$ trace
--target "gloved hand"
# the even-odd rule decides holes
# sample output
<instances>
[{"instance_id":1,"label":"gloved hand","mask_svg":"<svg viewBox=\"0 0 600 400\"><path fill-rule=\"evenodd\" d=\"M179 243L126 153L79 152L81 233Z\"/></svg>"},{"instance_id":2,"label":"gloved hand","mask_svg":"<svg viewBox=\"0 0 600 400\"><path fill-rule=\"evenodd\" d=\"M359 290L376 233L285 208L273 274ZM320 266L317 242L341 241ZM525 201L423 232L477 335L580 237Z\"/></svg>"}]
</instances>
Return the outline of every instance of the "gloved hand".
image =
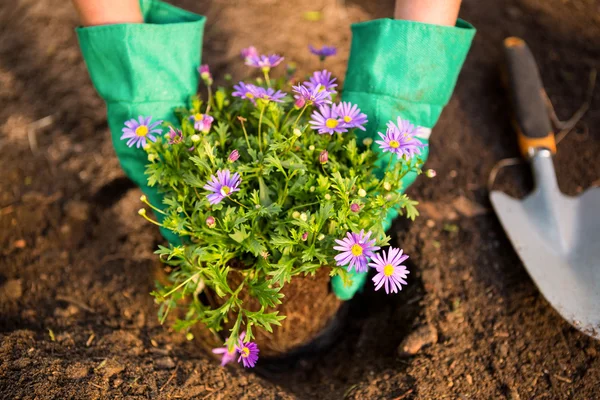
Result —
<instances>
[{"instance_id":1,"label":"gloved hand","mask_svg":"<svg viewBox=\"0 0 600 400\"><path fill-rule=\"evenodd\" d=\"M124 171L142 190L153 205L161 207L163 203L157 188L148 186L144 168L148 161L146 152L136 147L128 147L125 140L120 140L125 121L140 116L153 116L153 121L162 120L176 121L173 112L174 107L187 105L189 98L196 93L198 82L197 68L201 60L201 50L205 17L175 7L157 0L139 0L145 24L118 24L78 28L77 33L81 49L94 86L107 104L107 118L116 154ZM166 229L160 229L163 235L170 243L180 243L179 237ZM158 213L157 218L161 220L162 215Z\"/></svg>"},{"instance_id":2,"label":"gloved hand","mask_svg":"<svg viewBox=\"0 0 600 400\"><path fill-rule=\"evenodd\" d=\"M428 145L429 131L436 123L443 108L448 102L475 33L473 26L459 19L455 27L435 25L403 20L381 19L352 25L353 36L349 61L342 98L357 105L370 118L366 131L358 133L359 140L369 137L375 140L380 139L376 132L386 133L386 123L391 120L395 122L399 116L427 129L418 139ZM347 288L339 276L335 276L332 281L333 290L340 299L349 300L364 284L368 273L352 272L353 284ZM391 156L393 164L398 160L389 153L383 153L375 143L371 148L379 154L378 166L383 170ZM413 183L417 175L412 171L402 179L403 192ZM390 228L393 220L398 216L397 210L391 210L384 222L386 231ZM429 148L425 147L419 157L424 161L428 158Z\"/></svg>"}]
</instances>

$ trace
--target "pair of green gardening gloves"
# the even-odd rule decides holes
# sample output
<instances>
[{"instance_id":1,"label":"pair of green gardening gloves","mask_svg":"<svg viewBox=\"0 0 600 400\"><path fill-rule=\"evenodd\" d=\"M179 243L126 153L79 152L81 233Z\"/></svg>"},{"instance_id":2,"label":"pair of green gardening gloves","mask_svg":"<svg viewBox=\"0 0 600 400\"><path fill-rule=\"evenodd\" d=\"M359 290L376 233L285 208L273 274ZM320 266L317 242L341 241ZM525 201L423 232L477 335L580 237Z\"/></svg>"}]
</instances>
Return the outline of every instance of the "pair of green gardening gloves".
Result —
<instances>
[{"instance_id":1,"label":"pair of green gardening gloves","mask_svg":"<svg viewBox=\"0 0 600 400\"><path fill-rule=\"evenodd\" d=\"M120 24L79 28L77 32L82 52L94 85L107 105L109 126L115 150L124 171L142 190L152 204L159 206L164 203L156 187L149 187L144 171L148 160L145 150L126 146L126 141L120 140L125 121L140 116L152 116L154 120L174 120L173 109L178 106L185 106L197 89L205 17L188 12L157 0L140 0L145 24ZM422 142L428 143L428 135L450 97L475 32L474 27L459 19L455 27L440 26L400 20L381 19L352 25L353 36L350 56L342 98L357 105L370 118L364 137L378 138L377 132L386 132L386 122L401 117L425 128L419 135ZM349 300L364 285L367 273L356 273L351 286L345 286L339 277L333 277L332 286L335 293L341 300ZM403 190L413 183L417 175L414 171L403 178ZM169 231L162 229L163 236L171 243L179 243L179 238ZM398 214L395 210L386 217L385 226L387 231ZM420 157L425 161L429 153L426 146ZM380 154L380 161L387 164L388 154ZM373 151L380 151L375 145Z\"/></svg>"}]
</instances>

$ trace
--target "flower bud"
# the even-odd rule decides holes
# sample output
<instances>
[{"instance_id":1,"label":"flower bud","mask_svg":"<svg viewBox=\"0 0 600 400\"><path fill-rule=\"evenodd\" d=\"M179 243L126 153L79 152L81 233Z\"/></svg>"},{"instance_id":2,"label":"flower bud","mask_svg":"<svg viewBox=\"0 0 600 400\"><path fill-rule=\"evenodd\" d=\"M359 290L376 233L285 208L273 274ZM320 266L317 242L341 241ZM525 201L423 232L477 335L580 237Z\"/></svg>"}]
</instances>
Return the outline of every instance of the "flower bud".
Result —
<instances>
[{"instance_id":1,"label":"flower bud","mask_svg":"<svg viewBox=\"0 0 600 400\"><path fill-rule=\"evenodd\" d=\"M208 216L206 219L206 225L210 228L212 229L213 228L216 226L216 221L214 217L212 216Z\"/></svg>"},{"instance_id":2,"label":"flower bud","mask_svg":"<svg viewBox=\"0 0 600 400\"><path fill-rule=\"evenodd\" d=\"M319 234L317 238L320 242L322 240L325 238L325 235L323 234Z\"/></svg>"},{"instance_id":3,"label":"flower bud","mask_svg":"<svg viewBox=\"0 0 600 400\"><path fill-rule=\"evenodd\" d=\"M319 158L319 162L322 164L324 164L328 162L328 152L325 150L324 150L320 153Z\"/></svg>"},{"instance_id":4,"label":"flower bud","mask_svg":"<svg viewBox=\"0 0 600 400\"><path fill-rule=\"evenodd\" d=\"M331 200L331 196L328 192L327 194L325 194L324 198L327 200Z\"/></svg>"},{"instance_id":5,"label":"flower bud","mask_svg":"<svg viewBox=\"0 0 600 400\"><path fill-rule=\"evenodd\" d=\"M311 186L309 190L311 191L309 192L313 192L317 189L313 186Z\"/></svg>"},{"instance_id":6,"label":"flower bud","mask_svg":"<svg viewBox=\"0 0 600 400\"><path fill-rule=\"evenodd\" d=\"M141 195L143 196L140 196L140 201L146 203L147 201L147 197L145 195Z\"/></svg>"},{"instance_id":7,"label":"flower bud","mask_svg":"<svg viewBox=\"0 0 600 400\"><path fill-rule=\"evenodd\" d=\"M363 140L363 144L368 147L373 143L373 139L371 138L366 138Z\"/></svg>"},{"instance_id":8,"label":"flower bud","mask_svg":"<svg viewBox=\"0 0 600 400\"><path fill-rule=\"evenodd\" d=\"M383 186L386 191L390 191L391 189L391 184L388 182L384 182Z\"/></svg>"},{"instance_id":9,"label":"flower bud","mask_svg":"<svg viewBox=\"0 0 600 400\"><path fill-rule=\"evenodd\" d=\"M145 144L145 146L144 144L142 148L144 148L142 149L146 151L150 149L150 145L148 144Z\"/></svg>"},{"instance_id":10,"label":"flower bud","mask_svg":"<svg viewBox=\"0 0 600 400\"><path fill-rule=\"evenodd\" d=\"M352 203L350 207L351 211L355 213L359 212L360 210L360 205L356 203Z\"/></svg>"},{"instance_id":11,"label":"flower bud","mask_svg":"<svg viewBox=\"0 0 600 400\"><path fill-rule=\"evenodd\" d=\"M297 109L300 109L304 107L305 103L305 99L302 97L300 97L295 100L294 105Z\"/></svg>"},{"instance_id":12,"label":"flower bud","mask_svg":"<svg viewBox=\"0 0 600 400\"><path fill-rule=\"evenodd\" d=\"M314 145L310 145L309 148L310 151L314 151L315 150L315 146Z\"/></svg>"},{"instance_id":13,"label":"flower bud","mask_svg":"<svg viewBox=\"0 0 600 400\"><path fill-rule=\"evenodd\" d=\"M361 189L358 190L358 193L359 197L365 197L367 194L365 190L361 188Z\"/></svg>"},{"instance_id":14,"label":"flower bud","mask_svg":"<svg viewBox=\"0 0 600 400\"><path fill-rule=\"evenodd\" d=\"M142 208L138 210L138 214L144 216L146 215L146 209Z\"/></svg>"},{"instance_id":15,"label":"flower bud","mask_svg":"<svg viewBox=\"0 0 600 400\"><path fill-rule=\"evenodd\" d=\"M148 154L148 161L153 162L156 160L156 155L154 154Z\"/></svg>"},{"instance_id":16,"label":"flower bud","mask_svg":"<svg viewBox=\"0 0 600 400\"><path fill-rule=\"evenodd\" d=\"M292 214L292 217L296 219L300 217L300 212L296 211L295 210Z\"/></svg>"},{"instance_id":17,"label":"flower bud","mask_svg":"<svg viewBox=\"0 0 600 400\"><path fill-rule=\"evenodd\" d=\"M302 135L302 131L301 131L297 128L296 127L293 131L293 133L295 136L300 137Z\"/></svg>"},{"instance_id":18,"label":"flower bud","mask_svg":"<svg viewBox=\"0 0 600 400\"><path fill-rule=\"evenodd\" d=\"M433 178L437 175L436 171L432 169L429 169L425 171L425 175L429 178Z\"/></svg>"},{"instance_id":19,"label":"flower bud","mask_svg":"<svg viewBox=\"0 0 600 400\"><path fill-rule=\"evenodd\" d=\"M301 213L300 215L300 219L305 222L307 221L308 217L306 213Z\"/></svg>"},{"instance_id":20,"label":"flower bud","mask_svg":"<svg viewBox=\"0 0 600 400\"><path fill-rule=\"evenodd\" d=\"M306 241L308 237L308 232L304 232L302 235L302 237L301 237L303 241Z\"/></svg>"},{"instance_id":21,"label":"flower bud","mask_svg":"<svg viewBox=\"0 0 600 400\"><path fill-rule=\"evenodd\" d=\"M200 141L201 139L199 135L195 134L191 136L191 138L192 142L196 143Z\"/></svg>"},{"instance_id":22,"label":"flower bud","mask_svg":"<svg viewBox=\"0 0 600 400\"><path fill-rule=\"evenodd\" d=\"M240 156L238 150L233 150L228 157L228 161L232 163L239 159Z\"/></svg>"}]
</instances>

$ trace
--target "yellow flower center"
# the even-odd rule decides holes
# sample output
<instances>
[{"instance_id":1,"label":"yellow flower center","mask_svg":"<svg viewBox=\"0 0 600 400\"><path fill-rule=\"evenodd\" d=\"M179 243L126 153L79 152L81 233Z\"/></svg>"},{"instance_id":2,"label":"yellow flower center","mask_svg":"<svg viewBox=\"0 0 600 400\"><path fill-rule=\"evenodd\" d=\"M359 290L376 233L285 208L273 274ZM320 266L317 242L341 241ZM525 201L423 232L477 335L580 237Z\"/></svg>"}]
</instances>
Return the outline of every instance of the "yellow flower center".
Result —
<instances>
[{"instance_id":1,"label":"yellow flower center","mask_svg":"<svg viewBox=\"0 0 600 400\"><path fill-rule=\"evenodd\" d=\"M326 88L322 85L320 85L319 88L319 90L317 91L321 92L326 90Z\"/></svg>"},{"instance_id":2,"label":"yellow flower center","mask_svg":"<svg viewBox=\"0 0 600 400\"><path fill-rule=\"evenodd\" d=\"M195 121L202 121L204 119L204 115L200 113L196 113L194 116Z\"/></svg>"},{"instance_id":3,"label":"yellow flower center","mask_svg":"<svg viewBox=\"0 0 600 400\"><path fill-rule=\"evenodd\" d=\"M363 254L363 250L362 246L358 244L354 244L351 248L351 253L355 256L360 256Z\"/></svg>"},{"instance_id":4,"label":"yellow flower center","mask_svg":"<svg viewBox=\"0 0 600 400\"><path fill-rule=\"evenodd\" d=\"M252 93L248 92L244 95L248 98L251 99L253 99L255 97Z\"/></svg>"},{"instance_id":5,"label":"yellow flower center","mask_svg":"<svg viewBox=\"0 0 600 400\"><path fill-rule=\"evenodd\" d=\"M221 194L225 196L227 196L231 191L231 190L228 186L224 185L221 189Z\"/></svg>"},{"instance_id":6,"label":"yellow flower center","mask_svg":"<svg viewBox=\"0 0 600 400\"><path fill-rule=\"evenodd\" d=\"M352 118L349 116L344 116L343 118L344 122L348 123L352 121Z\"/></svg>"},{"instance_id":7,"label":"yellow flower center","mask_svg":"<svg viewBox=\"0 0 600 400\"><path fill-rule=\"evenodd\" d=\"M140 126L136 128L135 133L138 136L143 137L147 135L148 133L148 127L144 125L140 125Z\"/></svg>"},{"instance_id":8,"label":"yellow flower center","mask_svg":"<svg viewBox=\"0 0 600 400\"><path fill-rule=\"evenodd\" d=\"M391 140L389 143L389 145L390 147L395 149L399 147L400 146L399 142L395 140Z\"/></svg>"},{"instance_id":9,"label":"yellow flower center","mask_svg":"<svg viewBox=\"0 0 600 400\"><path fill-rule=\"evenodd\" d=\"M242 357L247 358L250 354L250 349L248 347L244 346L242 349L241 353Z\"/></svg>"},{"instance_id":10,"label":"yellow flower center","mask_svg":"<svg viewBox=\"0 0 600 400\"><path fill-rule=\"evenodd\" d=\"M339 123L337 119L329 118L326 121L326 126L331 129L336 128L338 124Z\"/></svg>"},{"instance_id":11,"label":"yellow flower center","mask_svg":"<svg viewBox=\"0 0 600 400\"><path fill-rule=\"evenodd\" d=\"M388 264L384 266L383 271L384 275L389 277L389 276L393 275L394 271L394 267L390 264Z\"/></svg>"}]
</instances>

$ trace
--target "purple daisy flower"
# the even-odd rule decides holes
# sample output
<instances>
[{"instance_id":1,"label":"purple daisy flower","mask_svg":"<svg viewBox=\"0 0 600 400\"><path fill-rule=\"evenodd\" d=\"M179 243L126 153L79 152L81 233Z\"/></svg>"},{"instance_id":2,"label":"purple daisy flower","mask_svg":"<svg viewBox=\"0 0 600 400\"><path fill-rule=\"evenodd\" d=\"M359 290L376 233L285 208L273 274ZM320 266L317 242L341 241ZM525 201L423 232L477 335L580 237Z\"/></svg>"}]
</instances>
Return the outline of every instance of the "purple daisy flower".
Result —
<instances>
[{"instance_id":1,"label":"purple daisy flower","mask_svg":"<svg viewBox=\"0 0 600 400\"><path fill-rule=\"evenodd\" d=\"M256 48L254 46L250 46L250 47L242 49L241 52L241 56L246 60L251 57L255 57L258 56L258 52Z\"/></svg>"},{"instance_id":2,"label":"purple daisy flower","mask_svg":"<svg viewBox=\"0 0 600 400\"><path fill-rule=\"evenodd\" d=\"M284 58L278 55L273 54L271 55L256 55L250 56L245 58L245 65L253 67L260 68L264 71L268 71L272 68L280 64L284 59Z\"/></svg>"},{"instance_id":3,"label":"purple daisy flower","mask_svg":"<svg viewBox=\"0 0 600 400\"><path fill-rule=\"evenodd\" d=\"M336 78L331 78L331 72L324 70L322 71L315 71L308 81L304 82L304 84L307 88L312 90L314 88L318 85L322 85L321 86L320 90L325 90L331 93L336 93L335 87L337 87Z\"/></svg>"},{"instance_id":4,"label":"purple daisy flower","mask_svg":"<svg viewBox=\"0 0 600 400\"><path fill-rule=\"evenodd\" d=\"M336 112L343 121L343 126L346 128L356 128L360 129L364 131L366 130L364 126L367 122L367 115L361 112L357 105L349 102L343 102L334 106L336 110Z\"/></svg>"},{"instance_id":5,"label":"purple daisy flower","mask_svg":"<svg viewBox=\"0 0 600 400\"><path fill-rule=\"evenodd\" d=\"M220 203L224 198L239 190L239 185L241 181L240 175L236 172L235 174L231 175L230 171L226 169L217 171L217 176L212 175L210 180L203 188L213 193L206 196L210 204L213 205Z\"/></svg>"},{"instance_id":6,"label":"purple daisy flower","mask_svg":"<svg viewBox=\"0 0 600 400\"><path fill-rule=\"evenodd\" d=\"M210 131L211 125L215 118L207 114L196 113L188 118L194 122L194 128L199 131L206 133Z\"/></svg>"},{"instance_id":7,"label":"purple daisy flower","mask_svg":"<svg viewBox=\"0 0 600 400\"><path fill-rule=\"evenodd\" d=\"M309 122L313 130L317 130L319 134L327 133L331 135L335 133L340 133L347 132L347 130L343 125L343 120L338 115L335 110L335 107L331 107L327 105L320 106L318 111L314 111Z\"/></svg>"},{"instance_id":8,"label":"purple daisy flower","mask_svg":"<svg viewBox=\"0 0 600 400\"><path fill-rule=\"evenodd\" d=\"M331 94L327 91L321 89L321 85L318 85L310 89L303 85L298 85L292 87L293 92L297 94L294 97L298 103L304 102L303 104L311 105L313 104L318 106L331 103Z\"/></svg>"},{"instance_id":9,"label":"purple daisy flower","mask_svg":"<svg viewBox=\"0 0 600 400\"><path fill-rule=\"evenodd\" d=\"M130 147L136 146L138 148L145 146L148 139L154 142L157 138L152 134L156 133L158 134L163 131L160 129L154 129L162 123L162 119L151 124L152 116L147 117L139 116L137 121L135 118L125 122L125 126L122 130L123 134L120 139L123 140L128 139L126 145Z\"/></svg>"},{"instance_id":10,"label":"purple daisy flower","mask_svg":"<svg viewBox=\"0 0 600 400\"><path fill-rule=\"evenodd\" d=\"M334 246L334 249L340 251L341 253L335 257L338 266L344 266L348 265L348 272L353 268L358 272L364 272L368 270L367 263L367 258L375 256L373 252L381 248L375 245L375 239L369 240L371 234L370 230L365 236L363 229L358 233L347 233L347 237L342 240L335 240L340 246Z\"/></svg>"},{"instance_id":11,"label":"purple daisy flower","mask_svg":"<svg viewBox=\"0 0 600 400\"><path fill-rule=\"evenodd\" d=\"M324 46L320 49L316 48L311 45L309 45L309 49L311 53L318 56L321 60L321 61L325 60L326 57L335 55L337 53L337 49L333 46Z\"/></svg>"},{"instance_id":12,"label":"purple daisy flower","mask_svg":"<svg viewBox=\"0 0 600 400\"><path fill-rule=\"evenodd\" d=\"M396 293L402 289L402 285L407 285L406 279L409 272L405 266L400 264L410 257L404 254L403 255L403 250L398 248L389 247L387 254L382 251L383 257L379 254L376 254L368 265L371 267L376 268L377 274L373 277L373 281L376 285L375 290L378 290L385 285L385 290L387 294L391 293Z\"/></svg>"},{"instance_id":13,"label":"purple daisy flower","mask_svg":"<svg viewBox=\"0 0 600 400\"><path fill-rule=\"evenodd\" d=\"M257 344L253 342L244 343L243 340L245 333L241 334L239 339L238 344L235 348L240 355L238 359L238 364L241 360L245 368L251 368L255 366L258 359L259 350Z\"/></svg>"},{"instance_id":14,"label":"purple daisy flower","mask_svg":"<svg viewBox=\"0 0 600 400\"><path fill-rule=\"evenodd\" d=\"M410 158L416 154L420 154L422 148L426 146L413 136L419 128L409 122L398 117L397 122L398 126L391 121L387 122L387 130L385 135L379 132L378 133L382 140L374 142L380 145L380 149L384 152L390 152L396 154L399 160L403 156Z\"/></svg>"},{"instance_id":15,"label":"purple daisy flower","mask_svg":"<svg viewBox=\"0 0 600 400\"><path fill-rule=\"evenodd\" d=\"M279 90L275 91L274 89L270 88L256 87L256 97L267 101L282 102L281 98L282 100L286 95L287 94Z\"/></svg>"},{"instance_id":16,"label":"purple daisy flower","mask_svg":"<svg viewBox=\"0 0 600 400\"><path fill-rule=\"evenodd\" d=\"M258 94L258 87L252 84L247 84L241 81L237 85L232 86L235 90L231 96L238 97L252 101L256 105L255 100Z\"/></svg>"}]
</instances>

